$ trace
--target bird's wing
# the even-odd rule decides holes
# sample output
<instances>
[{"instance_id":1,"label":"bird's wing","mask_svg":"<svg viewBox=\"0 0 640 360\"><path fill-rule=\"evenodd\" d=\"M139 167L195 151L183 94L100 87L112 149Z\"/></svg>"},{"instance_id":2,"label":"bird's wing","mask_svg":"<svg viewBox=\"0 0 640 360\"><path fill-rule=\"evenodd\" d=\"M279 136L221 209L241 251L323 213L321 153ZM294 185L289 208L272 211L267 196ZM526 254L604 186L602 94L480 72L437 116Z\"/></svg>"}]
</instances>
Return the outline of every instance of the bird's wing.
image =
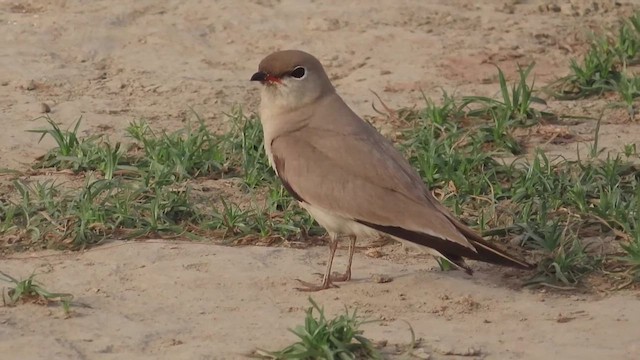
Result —
<instances>
[{"instance_id":1,"label":"bird's wing","mask_svg":"<svg viewBox=\"0 0 640 360\"><path fill-rule=\"evenodd\" d=\"M308 126L276 136L270 144L277 173L288 190L301 201L377 229L385 227L426 234L436 241L453 242L456 248L462 247L476 251L429 192L419 176L394 146L371 126L358 118L345 123L332 126Z\"/></svg>"}]
</instances>

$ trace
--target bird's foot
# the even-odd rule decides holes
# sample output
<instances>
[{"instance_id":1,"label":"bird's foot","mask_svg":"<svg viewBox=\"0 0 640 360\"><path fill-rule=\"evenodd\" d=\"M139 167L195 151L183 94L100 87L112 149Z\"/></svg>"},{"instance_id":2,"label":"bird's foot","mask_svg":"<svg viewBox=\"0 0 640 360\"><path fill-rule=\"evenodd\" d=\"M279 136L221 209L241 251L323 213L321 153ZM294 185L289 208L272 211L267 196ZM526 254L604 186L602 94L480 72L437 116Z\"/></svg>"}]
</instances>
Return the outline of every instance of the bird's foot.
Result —
<instances>
[{"instance_id":1,"label":"bird's foot","mask_svg":"<svg viewBox=\"0 0 640 360\"><path fill-rule=\"evenodd\" d=\"M299 291L310 292L314 292L331 288L338 288L340 287L334 284L330 281L332 280L328 279L321 284L319 285L313 284L299 279L295 279L304 287L300 287L294 288Z\"/></svg>"},{"instance_id":2,"label":"bird's foot","mask_svg":"<svg viewBox=\"0 0 640 360\"><path fill-rule=\"evenodd\" d=\"M350 281L351 279L351 273L347 272L343 274L341 274L337 272L333 272L330 277L330 281L333 282L343 282ZM322 277L325 275L321 273L313 273L318 276Z\"/></svg>"}]
</instances>

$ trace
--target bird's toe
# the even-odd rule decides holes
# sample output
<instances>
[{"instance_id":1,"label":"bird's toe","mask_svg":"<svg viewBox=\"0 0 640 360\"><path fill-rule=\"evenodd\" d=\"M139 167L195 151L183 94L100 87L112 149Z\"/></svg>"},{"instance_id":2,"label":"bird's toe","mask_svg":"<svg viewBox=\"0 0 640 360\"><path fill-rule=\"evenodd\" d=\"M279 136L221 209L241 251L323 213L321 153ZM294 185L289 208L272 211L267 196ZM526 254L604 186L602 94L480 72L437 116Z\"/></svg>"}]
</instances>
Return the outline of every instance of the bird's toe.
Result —
<instances>
[{"instance_id":1,"label":"bird's toe","mask_svg":"<svg viewBox=\"0 0 640 360\"><path fill-rule=\"evenodd\" d=\"M318 285L307 282L300 279L295 279L303 286L294 288L299 291L308 292L314 292L331 288L338 288L340 287L334 284L330 281L324 282L323 283Z\"/></svg>"}]
</instances>

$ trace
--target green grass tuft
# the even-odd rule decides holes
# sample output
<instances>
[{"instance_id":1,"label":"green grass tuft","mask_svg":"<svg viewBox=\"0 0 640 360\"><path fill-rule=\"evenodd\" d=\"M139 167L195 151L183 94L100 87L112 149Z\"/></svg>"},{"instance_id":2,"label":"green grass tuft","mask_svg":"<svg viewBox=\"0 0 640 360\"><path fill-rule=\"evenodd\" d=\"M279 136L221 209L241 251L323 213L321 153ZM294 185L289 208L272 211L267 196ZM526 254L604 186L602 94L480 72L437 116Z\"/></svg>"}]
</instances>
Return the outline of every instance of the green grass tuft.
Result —
<instances>
[{"instance_id":1,"label":"green grass tuft","mask_svg":"<svg viewBox=\"0 0 640 360\"><path fill-rule=\"evenodd\" d=\"M382 356L369 340L363 336L363 331L359 328L368 322L359 317L356 309L351 313L345 308L345 314L327 320L323 310L313 299L308 298L312 306L307 309L304 324L291 330L299 339L299 341L279 351L270 352L261 350L257 353L264 358L287 360L285 359L322 359L327 360L342 359L346 360L357 359L382 359Z\"/></svg>"},{"instance_id":2,"label":"green grass tuft","mask_svg":"<svg viewBox=\"0 0 640 360\"><path fill-rule=\"evenodd\" d=\"M614 92L618 93L632 121L635 117L634 101L640 94L640 84L637 77L630 68L640 64L640 11L629 18L622 21L616 33L593 35L589 49L581 60L571 59L569 66L571 73L550 85L548 89L551 94L558 99L565 100L570 100L602 94L606 92Z\"/></svg>"},{"instance_id":3,"label":"green grass tuft","mask_svg":"<svg viewBox=\"0 0 640 360\"><path fill-rule=\"evenodd\" d=\"M15 278L4 272L0 271L0 280L14 285L5 293L3 288L3 302L5 306L13 306L20 302L34 302L46 305L53 303L60 303L66 315L69 315L70 308L73 298L73 294L63 293L53 293L48 291L39 283L35 281L35 274L30 275L28 278L21 280Z\"/></svg>"}]
</instances>

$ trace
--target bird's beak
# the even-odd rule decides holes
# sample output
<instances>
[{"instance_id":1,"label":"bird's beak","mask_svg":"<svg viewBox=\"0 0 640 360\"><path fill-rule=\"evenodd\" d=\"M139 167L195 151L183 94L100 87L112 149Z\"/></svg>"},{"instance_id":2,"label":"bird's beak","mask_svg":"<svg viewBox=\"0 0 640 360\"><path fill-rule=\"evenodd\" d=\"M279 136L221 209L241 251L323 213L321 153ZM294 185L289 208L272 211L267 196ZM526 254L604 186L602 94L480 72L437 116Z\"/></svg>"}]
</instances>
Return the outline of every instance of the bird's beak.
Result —
<instances>
[{"instance_id":1,"label":"bird's beak","mask_svg":"<svg viewBox=\"0 0 640 360\"><path fill-rule=\"evenodd\" d=\"M269 85L277 83L278 84L282 82L281 78L274 76L262 71L259 71L252 75L251 79L249 80L254 81L258 81L262 83L262 84L266 84L265 83Z\"/></svg>"},{"instance_id":2,"label":"bird's beak","mask_svg":"<svg viewBox=\"0 0 640 360\"><path fill-rule=\"evenodd\" d=\"M268 74L264 72L260 71L259 71L255 73L254 73L251 78L250 81L258 81L263 82L267 80L268 76Z\"/></svg>"}]
</instances>

